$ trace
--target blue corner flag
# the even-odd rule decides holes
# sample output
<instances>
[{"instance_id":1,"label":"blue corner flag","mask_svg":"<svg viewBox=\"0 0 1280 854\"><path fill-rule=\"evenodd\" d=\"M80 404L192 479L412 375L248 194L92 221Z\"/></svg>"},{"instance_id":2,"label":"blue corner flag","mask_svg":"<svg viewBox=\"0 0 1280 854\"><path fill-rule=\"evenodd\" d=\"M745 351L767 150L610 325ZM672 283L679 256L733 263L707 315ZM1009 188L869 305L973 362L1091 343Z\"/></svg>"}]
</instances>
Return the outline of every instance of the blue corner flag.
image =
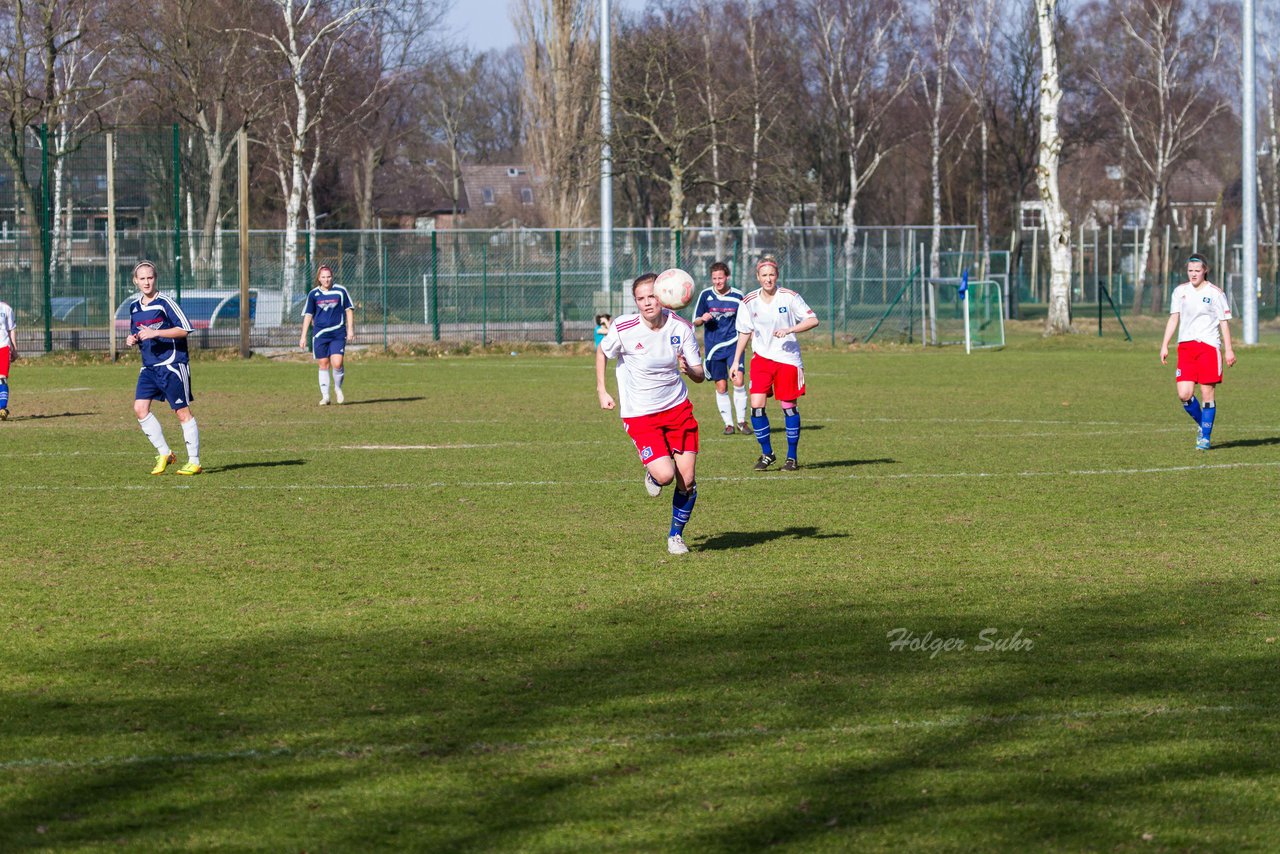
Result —
<instances>
[{"instance_id":1,"label":"blue corner flag","mask_svg":"<svg viewBox=\"0 0 1280 854\"><path fill-rule=\"evenodd\" d=\"M967 269L962 272L961 283L958 289L958 295L960 299L967 299L968 277L968 272Z\"/></svg>"}]
</instances>

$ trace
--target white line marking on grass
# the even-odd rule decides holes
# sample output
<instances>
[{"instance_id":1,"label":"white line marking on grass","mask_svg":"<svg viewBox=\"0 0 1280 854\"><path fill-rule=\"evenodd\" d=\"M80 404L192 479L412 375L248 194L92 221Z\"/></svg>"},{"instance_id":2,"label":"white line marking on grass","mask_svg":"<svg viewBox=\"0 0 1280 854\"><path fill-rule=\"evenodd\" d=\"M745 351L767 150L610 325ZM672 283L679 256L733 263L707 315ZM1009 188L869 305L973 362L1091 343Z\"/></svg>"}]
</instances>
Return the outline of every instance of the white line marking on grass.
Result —
<instances>
[{"instance_id":1,"label":"white line marking on grass","mask_svg":"<svg viewBox=\"0 0 1280 854\"><path fill-rule=\"evenodd\" d=\"M1051 724L1087 720L1147 719L1161 717L1274 713L1274 710L1250 706L1225 706L1177 707L1159 706L1143 708L1104 710L1084 710L1062 713L956 716L932 719L895 719L884 722L843 726L775 728L765 726L681 733L673 732L637 733L595 737L543 739L503 742L474 742L460 746L428 742L337 747L246 749L233 751L117 756L77 759L58 759L37 757L0 762L0 771L45 770L85 770L108 767L147 765L171 766L212 762L271 759L369 758L373 756L416 755L485 754L498 751L531 751L552 748L578 749L601 746L629 747L635 745L681 742L704 742L790 738L821 738L835 736L868 736L900 731L996 727L1024 724Z\"/></svg>"},{"instance_id":2,"label":"white line marking on grass","mask_svg":"<svg viewBox=\"0 0 1280 854\"><path fill-rule=\"evenodd\" d=\"M279 484L210 484L205 477L201 483L156 480L143 484L124 484L93 486L77 486L54 484L18 484L5 487L11 490L34 492L83 492L162 489L236 490L253 491L278 490L349 490L532 487L546 486L559 487L610 485L634 485L634 478L582 480L476 481L426 481L418 483L385 483L351 484L314 482ZM1053 471L853 474L832 476L790 474L785 477L764 475L703 477L699 480L729 483L750 482L765 485L777 485L801 481L890 480L1037 478L1102 476L1121 476L1139 474L1162 474L1202 471L1278 467L1280 461L1144 468ZM215 478L218 473L212 465L207 473Z\"/></svg>"},{"instance_id":3,"label":"white line marking on grass","mask_svg":"<svg viewBox=\"0 0 1280 854\"><path fill-rule=\"evenodd\" d=\"M491 448L509 444L534 444L532 443L493 443L489 444L442 444L438 445L430 444L406 445L348 445L338 446L342 450L439 450L462 449Z\"/></svg>"},{"instance_id":4,"label":"white line marking on grass","mask_svg":"<svg viewBox=\"0 0 1280 854\"><path fill-rule=\"evenodd\" d=\"M93 387L71 387L73 388L51 389L44 389L24 390L23 396L37 396L43 394L70 393L75 392L92 391Z\"/></svg>"}]
</instances>

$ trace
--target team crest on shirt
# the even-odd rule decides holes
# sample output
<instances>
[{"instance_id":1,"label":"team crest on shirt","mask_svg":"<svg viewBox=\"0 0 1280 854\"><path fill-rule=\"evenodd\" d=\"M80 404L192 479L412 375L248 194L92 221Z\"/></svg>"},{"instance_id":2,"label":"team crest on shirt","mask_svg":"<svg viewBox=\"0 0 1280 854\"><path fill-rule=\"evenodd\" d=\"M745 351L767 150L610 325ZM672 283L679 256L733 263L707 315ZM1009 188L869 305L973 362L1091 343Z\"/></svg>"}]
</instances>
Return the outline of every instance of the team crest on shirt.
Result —
<instances>
[{"instance_id":1,"label":"team crest on shirt","mask_svg":"<svg viewBox=\"0 0 1280 854\"><path fill-rule=\"evenodd\" d=\"M674 346L679 347L681 342L681 338L678 334L670 338L670 343Z\"/></svg>"},{"instance_id":2,"label":"team crest on shirt","mask_svg":"<svg viewBox=\"0 0 1280 854\"><path fill-rule=\"evenodd\" d=\"M1211 298L1207 296L1202 298L1202 302L1205 304L1211 304Z\"/></svg>"},{"instance_id":3,"label":"team crest on shirt","mask_svg":"<svg viewBox=\"0 0 1280 854\"><path fill-rule=\"evenodd\" d=\"M778 309L778 313L783 314L787 313L787 308L784 306L780 306Z\"/></svg>"},{"instance_id":4,"label":"team crest on shirt","mask_svg":"<svg viewBox=\"0 0 1280 854\"><path fill-rule=\"evenodd\" d=\"M649 460L653 455L653 449L649 446L647 446L642 449L640 453L642 460Z\"/></svg>"}]
</instances>

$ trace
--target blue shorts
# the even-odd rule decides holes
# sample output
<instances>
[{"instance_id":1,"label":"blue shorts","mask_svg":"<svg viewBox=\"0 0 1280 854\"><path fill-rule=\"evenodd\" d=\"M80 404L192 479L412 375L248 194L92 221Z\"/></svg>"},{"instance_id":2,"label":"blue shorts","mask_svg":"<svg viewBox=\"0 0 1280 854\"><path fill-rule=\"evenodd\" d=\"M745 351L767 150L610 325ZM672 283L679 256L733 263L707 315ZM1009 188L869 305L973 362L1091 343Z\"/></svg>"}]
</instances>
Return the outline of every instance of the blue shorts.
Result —
<instances>
[{"instance_id":1,"label":"blue shorts","mask_svg":"<svg viewBox=\"0 0 1280 854\"><path fill-rule=\"evenodd\" d=\"M337 355L341 356L345 354L346 336L329 336L317 337L313 339L313 352L316 359L322 359Z\"/></svg>"},{"instance_id":2,"label":"blue shorts","mask_svg":"<svg viewBox=\"0 0 1280 854\"><path fill-rule=\"evenodd\" d=\"M189 364L173 364L164 366L143 367L140 372L135 393L135 400L166 400L174 411L186 408L192 401Z\"/></svg>"},{"instance_id":3,"label":"blue shorts","mask_svg":"<svg viewBox=\"0 0 1280 854\"><path fill-rule=\"evenodd\" d=\"M705 363L707 371L708 378L714 381L728 381L730 365L732 360L732 350L722 358L711 359ZM738 365L738 369L740 373L744 371L743 362L740 358Z\"/></svg>"}]
</instances>

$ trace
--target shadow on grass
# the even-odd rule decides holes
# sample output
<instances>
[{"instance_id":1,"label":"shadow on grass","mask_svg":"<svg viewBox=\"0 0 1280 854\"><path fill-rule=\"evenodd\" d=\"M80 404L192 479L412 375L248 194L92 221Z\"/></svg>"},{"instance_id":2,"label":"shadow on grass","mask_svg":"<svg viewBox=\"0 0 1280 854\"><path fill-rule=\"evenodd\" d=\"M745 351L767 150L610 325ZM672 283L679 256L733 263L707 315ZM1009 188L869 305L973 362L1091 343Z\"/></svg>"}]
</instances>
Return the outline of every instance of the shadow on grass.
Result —
<instances>
[{"instance_id":1,"label":"shadow on grass","mask_svg":"<svg viewBox=\"0 0 1280 854\"><path fill-rule=\"evenodd\" d=\"M476 568L477 585L441 597L380 602L342 599L360 615L342 628L315 630L306 618L281 612L264 631L89 640L49 653L37 643L10 662L28 681L0 692L7 744L0 767L0 849L112 846L136 851L194 839L204 847L306 848L337 850L562 850L597 847L604 827L621 849L745 851L781 844L800 849L1096 850L1138 848L1149 823L1158 848L1234 849L1241 840L1272 838L1275 771L1278 687L1273 653L1251 641L1260 590L1244 578L1176 585L1165 579L1119 584L1108 591L1039 579L1043 595L1012 598L966 574L966 592L945 595L956 570L915 568L900 587L804 583L804 566L780 596L659 587L640 597L625 584L581 609L549 597L535 610L492 589L493 567ZM970 649L940 653L889 647L888 634L902 626L923 637L966 639ZM1033 641L1031 648L981 652L973 648L988 627ZM791 528L754 537L820 536L815 528Z\"/></svg>"},{"instance_id":2,"label":"shadow on grass","mask_svg":"<svg viewBox=\"0 0 1280 854\"><path fill-rule=\"evenodd\" d=\"M382 398L364 400L349 400L341 405L344 407L403 402L412 402L425 400L426 398L422 396L414 397Z\"/></svg>"},{"instance_id":3,"label":"shadow on grass","mask_svg":"<svg viewBox=\"0 0 1280 854\"><path fill-rule=\"evenodd\" d=\"M244 469L259 468L267 468L283 466L298 466L305 465L306 461L302 459L292 459L288 460L262 461L238 463L212 467L205 469L205 474L212 474L221 473Z\"/></svg>"},{"instance_id":4,"label":"shadow on grass","mask_svg":"<svg viewBox=\"0 0 1280 854\"><path fill-rule=\"evenodd\" d=\"M1268 438L1250 439L1243 439L1235 440L1214 444L1215 449L1237 448L1258 447L1280 445L1280 437L1266 437Z\"/></svg>"},{"instance_id":5,"label":"shadow on grass","mask_svg":"<svg viewBox=\"0 0 1280 854\"><path fill-rule=\"evenodd\" d=\"M897 464L898 460L891 458L878 458L874 459L858 459L822 461L802 464L801 469L813 469L851 467L866 465L874 465Z\"/></svg>"},{"instance_id":6,"label":"shadow on grass","mask_svg":"<svg viewBox=\"0 0 1280 854\"><path fill-rule=\"evenodd\" d=\"M93 410L93 412L68 412L52 414L36 414L10 415L9 421L42 420L60 418L83 417L101 414Z\"/></svg>"},{"instance_id":7,"label":"shadow on grass","mask_svg":"<svg viewBox=\"0 0 1280 854\"><path fill-rule=\"evenodd\" d=\"M838 533L826 534L820 533L818 528L805 526L770 531L728 532L713 536L697 544L698 550L712 550L744 548L786 538L809 539L815 540L844 538L849 535Z\"/></svg>"}]
</instances>

